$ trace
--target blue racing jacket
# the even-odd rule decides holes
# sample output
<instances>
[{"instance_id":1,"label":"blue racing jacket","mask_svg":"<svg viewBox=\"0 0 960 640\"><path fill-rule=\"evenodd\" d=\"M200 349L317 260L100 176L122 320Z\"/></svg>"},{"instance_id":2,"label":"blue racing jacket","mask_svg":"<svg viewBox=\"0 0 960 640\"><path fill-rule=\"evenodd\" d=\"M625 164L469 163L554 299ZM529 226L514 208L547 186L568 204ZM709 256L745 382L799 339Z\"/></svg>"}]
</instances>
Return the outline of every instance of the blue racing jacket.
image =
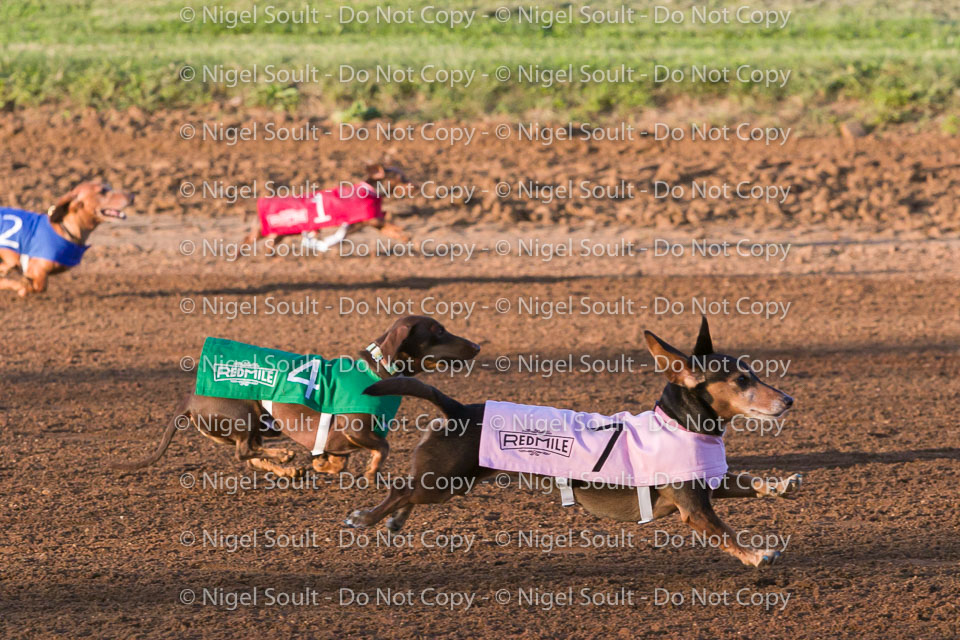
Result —
<instances>
[{"instance_id":1,"label":"blue racing jacket","mask_svg":"<svg viewBox=\"0 0 960 640\"><path fill-rule=\"evenodd\" d=\"M74 266L80 263L82 257L88 246L78 244L70 241L57 234L50 222L48 216L18 209L0 207L0 249L4 248L12 250L22 255L49 260L64 266Z\"/></svg>"}]
</instances>

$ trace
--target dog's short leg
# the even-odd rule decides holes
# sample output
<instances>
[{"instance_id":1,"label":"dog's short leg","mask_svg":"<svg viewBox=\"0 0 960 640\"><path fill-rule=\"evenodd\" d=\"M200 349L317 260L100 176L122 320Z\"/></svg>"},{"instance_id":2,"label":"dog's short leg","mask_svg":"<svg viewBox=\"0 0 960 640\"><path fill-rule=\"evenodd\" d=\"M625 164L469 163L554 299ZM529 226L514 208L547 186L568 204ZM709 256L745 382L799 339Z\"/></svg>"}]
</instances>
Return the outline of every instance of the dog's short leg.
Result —
<instances>
[{"instance_id":1,"label":"dog's short leg","mask_svg":"<svg viewBox=\"0 0 960 640\"><path fill-rule=\"evenodd\" d=\"M400 227L396 224L384 221L383 225L378 229L382 234L391 239L401 243L406 243L410 241L410 236Z\"/></svg>"},{"instance_id":2,"label":"dog's short leg","mask_svg":"<svg viewBox=\"0 0 960 640\"><path fill-rule=\"evenodd\" d=\"M773 485L773 489L768 495L785 498L795 498L801 487L803 479L803 473L796 473L784 479L781 479Z\"/></svg>"},{"instance_id":3,"label":"dog's short leg","mask_svg":"<svg viewBox=\"0 0 960 640\"><path fill-rule=\"evenodd\" d=\"M371 457L364 475L367 481L372 483L376 480L377 474L383 462L386 458L389 452L389 445L386 439L382 438L378 438L375 444L376 448L371 450Z\"/></svg>"},{"instance_id":4,"label":"dog's short leg","mask_svg":"<svg viewBox=\"0 0 960 640\"><path fill-rule=\"evenodd\" d=\"M801 473L794 474L787 478L774 481L754 476L748 473L728 474L724 477L722 485L712 493L712 497L717 499L732 498L775 497L794 498L801 485L803 477Z\"/></svg>"},{"instance_id":5,"label":"dog's short leg","mask_svg":"<svg viewBox=\"0 0 960 640\"><path fill-rule=\"evenodd\" d=\"M20 297L25 297L29 294L45 291L46 287L46 276L32 280L24 276L17 279L5 278L0 280L0 290L9 290L16 291Z\"/></svg>"},{"instance_id":6,"label":"dog's short leg","mask_svg":"<svg viewBox=\"0 0 960 640\"><path fill-rule=\"evenodd\" d=\"M19 297L24 297L29 294L45 292L47 287L47 272L41 271L30 277L23 277L21 280L21 287L18 292Z\"/></svg>"},{"instance_id":7,"label":"dog's short leg","mask_svg":"<svg viewBox=\"0 0 960 640\"><path fill-rule=\"evenodd\" d=\"M676 502L682 521L712 544L716 544L724 551L736 557L743 563L749 566L759 567L775 563L781 555L780 551L772 549L753 549L740 544L735 531L721 520L710 503L709 494L705 488L696 490L695 495L684 495Z\"/></svg>"},{"instance_id":8,"label":"dog's short leg","mask_svg":"<svg viewBox=\"0 0 960 640\"><path fill-rule=\"evenodd\" d=\"M413 504L409 504L394 512L387 520L386 526L388 530L395 532L399 531L403 526L412 512L414 506Z\"/></svg>"},{"instance_id":9,"label":"dog's short leg","mask_svg":"<svg viewBox=\"0 0 960 640\"><path fill-rule=\"evenodd\" d=\"M256 244L260 234L260 224L258 219L255 219L251 228L247 235L243 239L241 242L241 246L252 246Z\"/></svg>"},{"instance_id":10,"label":"dog's short leg","mask_svg":"<svg viewBox=\"0 0 960 640\"><path fill-rule=\"evenodd\" d=\"M327 474L339 474L345 469L349 456L341 456L330 454L326 454L326 456L317 457L313 459L312 466L315 472Z\"/></svg>"},{"instance_id":11,"label":"dog's short leg","mask_svg":"<svg viewBox=\"0 0 960 640\"><path fill-rule=\"evenodd\" d=\"M276 244L279 236L274 234L275 235L269 235L265 237L265 243L264 243L266 251L265 255L276 258L278 255L276 248Z\"/></svg>"},{"instance_id":12,"label":"dog's short leg","mask_svg":"<svg viewBox=\"0 0 960 640\"><path fill-rule=\"evenodd\" d=\"M371 526L394 512L409 507L413 507L409 503L414 488L407 486L397 487L393 486L385 500L371 510L357 510L351 513L345 522L346 526L361 528Z\"/></svg>"},{"instance_id":13,"label":"dog's short leg","mask_svg":"<svg viewBox=\"0 0 960 640\"><path fill-rule=\"evenodd\" d=\"M288 466L284 466L278 465L266 459L253 457L246 460L247 463L251 468L267 472L273 473L279 477L295 478L300 476L305 472L303 468Z\"/></svg>"},{"instance_id":14,"label":"dog's short leg","mask_svg":"<svg viewBox=\"0 0 960 640\"><path fill-rule=\"evenodd\" d=\"M287 453L292 454L284 462L292 458L293 453L282 449L263 449L253 431L246 436L236 440L236 458L240 461L246 461L251 468L272 472L281 477L297 477L303 473L303 468L280 466L264 458L274 452L282 455L276 457L282 457Z\"/></svg>"},{"instance_id":15,"label":"dog's short leg","mask_svg":"<svg viewBox=\"0 0 960 640\"><path fill-rule=\"evenodd\" d=\"M280 448L273 448L261 447L255 452L260 456L277 460L282 463L290 462L295 457L295 453L291 450Z\"/></svg>"},{"instance_id":16,"label":"dog's short leg","mask_svg":"<svg viewBox=\"0 0 960 640\"><path fill-rule=\"evenodd\" d=\"M410 236L399 226L393 223L389 222L384 218L377 218L360 223L364 226L372 227L388 238L400 243L406 243L410 241ZM359 225L351 225L354 226L361 226Z\"/></svg>"}]
</instances>

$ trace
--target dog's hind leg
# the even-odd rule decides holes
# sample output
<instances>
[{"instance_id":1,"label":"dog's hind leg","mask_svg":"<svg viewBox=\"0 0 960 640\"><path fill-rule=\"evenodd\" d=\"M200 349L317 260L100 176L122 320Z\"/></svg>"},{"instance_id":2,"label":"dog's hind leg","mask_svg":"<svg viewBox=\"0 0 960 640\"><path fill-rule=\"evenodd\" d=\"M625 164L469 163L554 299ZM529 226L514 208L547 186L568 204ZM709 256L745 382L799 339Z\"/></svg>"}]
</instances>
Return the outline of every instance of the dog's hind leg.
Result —
<instances>
[{"instance_id":1,"label":"dog's hind leg","mask_svg":"<svg viewBox=\"0 0 960 640\"><path fill-rule=\"evenodd\" d=\"M794 498L801 486L803 477L801 473L794 474L784 479L765 479L746 473L741 473L733 475L728 473L723 479L722 485L713 491L712 497L717 499L734 498L775 497Z\"/></svg>"},{"instance_id":2,"label":"dog's hind leg","mask_svg":"<svg viewBox=\"0 0 960 640\"><path fill-rule=\"evenodd\" d=\"M401 483L402 486L392 485L386 499L374 508L366 510L357 510L351 513L346 522L347 526L360 527L368 527L391 515L387 525L392 530L399 530L409 516L415 504L441 504L447 502L457 495L464 495L476 480L484 476L478 467L474 471L463 475L438 474L430 480L435 483L440 478L458 478L464 481L450 483L463 488L450 490L426 489L415 477Z\"/></svg>"},{"instance_id":3,"label":"dog's hind leg","mask_svg":"<svg viewBox=\"0 0 960 640\"><path fill-rule=\"evenodd\" d=\"M347 435L347 439L356 446L367 449L371 452L371 456L364 474L365 479L372 484L375 481L380 468L383 462L389 454L390 447L386 439L372 433L368 433L358 439Z\"/></svg>"},{"instance_id":4,"label":"dog's hind leg","mask_svg":"<svg viewBox=\"0 0 960 640\"><path fill-rule=\"evenodd\" d=\"M255 219L248 233L241 242L241 246L251 246L255 245L260 235L260 224L259 219Z\"/></svg>"},{"instance_id":5,"label":"dog's hind leg","mask_svg":"<svg viewBox=\"0 0 960 640\"><path fill-rule=\"evenodd\" d=\"M47 285L47 272L39 271L30 276L25 275L21 280L21 285L17 292L21 298L33 293L42 293L46 291Z\"/></svg>"},{"instance_id":6,"label":"dog's hind leg","mask_svg":"<svg viewBox=\"0 0 960 640\"><path fill-rule=\"evenodd\" d=\"M409 517L414 507L414 504L409 504L395 511L387 520L386 526L388 530L395 532L401 529Z\"/></svg>"},{"instance_id":7,"label":"dog's hind leg","mask_svg":"<svg viewBox=\"0 0 960 640\"><path fill-rule=\"evenodd\" d=\"M381 233L388 238L400 243L406 243L410 241L410 237L402 228L395 224L382 219L378 219L381 223L372 225Z\"/></svg>"},{"instance_id":8,"label":"dog's hind leg","mask_svg":"<svg viewBox=\"0 0 960 640\"><path fill-rule=\"evenodd\" d=\"M409 500L414 492L413 487L407 486L398 487L393 486L385 500L372 509L364 510L356 510L350 514L345 522L348 527L362 528L372 526L387 516L397 511L406 509L407 513L402 517L397 528L402 525L412 508Z\"/></svg>"},{"instance_id":9,"label":"dog's hind leg","mask_svg":"<svg viewBox=\"0 0 960 640\"><path fill-rule=\"evenodd\" d=\"M5 249L0 249L0 277L5 277L12 272L22 274L21 261L21 256L13 251Z\"/></svg>"},{"instance_id":10,"label":"dog's hind leg","mask_svg":"<svg viewBox=\"0 0 960 640\"><path fill-rule=\"evenodd\" d=\"M0 290L8 290L19 291L23 285L20 279L16 280L11 279L7 278L2 278L0 281Z\"/></svg>"},{"instance_id":11,"label":"dog's hind leg","mask_svg":"<svg viewBox=\"0 0 960 640\"><path fill-rule=\"evenodd\" d=\"M277 241L280 236L275 234L271 235L265 236L265 241L266 255L270 257L277 257L278 255L276 248Z\"/></svg>"}]
</instances>

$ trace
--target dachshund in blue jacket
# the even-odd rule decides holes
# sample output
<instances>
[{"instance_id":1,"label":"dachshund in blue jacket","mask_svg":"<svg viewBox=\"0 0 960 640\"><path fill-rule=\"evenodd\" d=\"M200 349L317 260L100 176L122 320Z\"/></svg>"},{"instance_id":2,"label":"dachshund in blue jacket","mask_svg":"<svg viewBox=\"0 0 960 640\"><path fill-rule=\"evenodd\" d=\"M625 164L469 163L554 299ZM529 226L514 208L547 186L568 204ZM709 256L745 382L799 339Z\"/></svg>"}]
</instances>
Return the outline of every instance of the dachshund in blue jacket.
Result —
<instances>
[{"instance_id":1,"label":"dachshund in blue jacket","mask_svg":"<svg viewBox=\"0 0 960 640\"><path fill-rule=\"evenodd\" d=\"M88 247L87 240L95 228L104 222L126 219L124 209L133 204L134 194L113 190L107 183L97 180L81 183L62 197L44 214L12 208L0 207L0 289L16 291L20 297L45 291L48 277L78 265Z\"/></svg>"}]
</instances>

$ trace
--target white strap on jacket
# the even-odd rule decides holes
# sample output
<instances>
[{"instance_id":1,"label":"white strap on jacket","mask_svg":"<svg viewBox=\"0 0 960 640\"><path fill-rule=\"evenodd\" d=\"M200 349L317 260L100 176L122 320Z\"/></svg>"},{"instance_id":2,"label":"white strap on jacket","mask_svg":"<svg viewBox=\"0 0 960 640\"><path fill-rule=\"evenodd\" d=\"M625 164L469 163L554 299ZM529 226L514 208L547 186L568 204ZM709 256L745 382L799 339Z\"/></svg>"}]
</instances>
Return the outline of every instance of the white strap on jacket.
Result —
<instances>
[{"instance_id":1,"label":"white strap on jacket","mask_svg":"<svg viewBox=\"0 0 960 640\"><path fill-rule=\"evenodd\" d=\"M567 507L575 505L576 503L572 486L567 478L557 477L555 479L555 483L560 493L562 506Z\"/></svg>"},{"instance_id":2,"label":"white strap on jacket","mask_svg":"<svg viewBox=\"0 0 960 640\"><path fill-rule=\"evenodd\" d=\"M332 419L332 414L326 413L321 413L314 446L310 453L313 455L319 455L324 453Z\"/></svg>"},{"instance_id":3,"label":"white strap on jacket","mask_svg":"<svg viewBox=\"0 0 960 640\"><path fill-rule=\"evenodd\" d=\"M638 524L642 524L654 520L653 512L650 488L649 486L641 486L637 488L638 502L641 514L641 519Z\"/></svg>"},{"instance_id":4,"label":"white strap on jacket","mask_svg":"<svg viewBox=\"0 0 960 640\"><path fill-rule=\"evenodd\" d=\"M304 234L301 241L302 246L308 249L321 252L326 252L343 241L346 236L347 230L349 225L343 224L332 234L323 239L315 237L308 236ZM323 205L318 203L318 207Z\"/></svg>"},{"instance_id":5,"label":"white strap on jacket","mask_svg":"<svg viewBox=\"0 0 960 640\"><path fill-rule=\"evenodd\" d=\"M321 413L316 434L314 445L311 451L311 455L319 455L324 453L326 443L328 438L333 415L326 413ZM265 411L272 419L273 401L269 401L263 400L261 404Z\"/></svg>"},{"instance_id":6,"label":"white strap on jacket","mask_svg":"<svg viewBox=\"0 0 960 640\"><path fill-rule=\"evenodd\" d=\"M650 488L649 486L636 487L638 503L641 515L641 519L637 523L642 524L652 521L654 518ZM576 504L574 493L569 479L560 477L556 477L554 480L561 497L561 506L568 507Z\"/></svg>"}]
</instances>

